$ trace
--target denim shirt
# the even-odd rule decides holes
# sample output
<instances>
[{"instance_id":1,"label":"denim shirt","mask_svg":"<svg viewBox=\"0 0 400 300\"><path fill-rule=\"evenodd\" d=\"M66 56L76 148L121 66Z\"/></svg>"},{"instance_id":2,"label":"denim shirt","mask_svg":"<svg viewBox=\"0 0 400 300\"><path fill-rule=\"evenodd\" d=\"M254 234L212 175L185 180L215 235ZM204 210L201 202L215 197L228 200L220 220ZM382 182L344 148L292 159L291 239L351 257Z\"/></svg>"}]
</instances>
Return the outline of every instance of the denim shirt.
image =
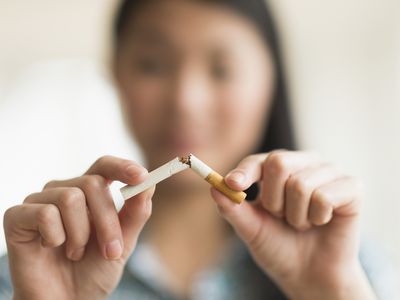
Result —
<instances>
[{"instance_id":1,"label":"denim shirt","mask_svg":"<svg viewBox=\"0 0 400 300\"><path fill-rule=\"evenodd\" d=\"M220 263L198 274L195 279L188 299L193 300L241 300L245 299L250 300L287 299L284 295L268 276L257 267L242 243L236 242L230 249L230 254L222 259ZM172 274L168 274L159 261L155 252L151 247L140 242L125 266L123 275L118 285L109 298L113 300L137 299L144 300L181 300L169 292L168 285L173 279ZM396 282L397 278L393 267L386 261L386 257L376 250L373 244L364 242L361 247L360 258L363 267L373 288L379 299L384 300L392 300L399 299ZM12 286L9 273L7 256L3 256L0 260L0 299L5 300L12 298Z\"/></svg>"}]
</instances>

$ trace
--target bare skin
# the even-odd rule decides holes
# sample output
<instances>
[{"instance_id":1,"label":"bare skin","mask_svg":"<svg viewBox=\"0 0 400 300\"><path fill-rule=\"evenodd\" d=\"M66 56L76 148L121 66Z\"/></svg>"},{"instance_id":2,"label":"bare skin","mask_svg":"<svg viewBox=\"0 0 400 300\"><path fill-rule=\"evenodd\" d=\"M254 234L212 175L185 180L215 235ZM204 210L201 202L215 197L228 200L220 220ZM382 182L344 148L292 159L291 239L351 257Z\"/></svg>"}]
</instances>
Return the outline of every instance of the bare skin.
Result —
<instances>
[{"instance_id":1,"label":"bare skin","mask_svg":"<svg viewBox=\"0 0 400 300\"><path fill-rule=\"evenodd\" d=\"M273 278L291 299L376 299L358 259L359 241L359 225L360 203L362 196L362 189L358 180L348 176L310 154L301 152L278 151L272 153L249 156L227 175L226 180L229 185L239 190L246 188L255 182L259 183L261 191L255 203L245 203L241 206L233 205L226 197L212 189L212 194L217 203L221 213L233 226L238 234L247 245L258 265Z\"/></svg>"},{"instance_id":2,"label":"bare skin","mask_svg":"<svg viewBox=\"0 0 400 300\"><path fill-rule=\"evenodd\" d=\"M102 157L83 176L65 181L53 181L48 183L42 192L29 195L22 204L8 209L4 217L4 223L10 266L14 288L14 299L105 299L115 287L121 276L125 263L135 246L139 234L145 222L151 214L151 198L154 190L146 191L127 201L121 211L117 214L108 189L109 183L113 180L119 180L128 184L138 184L146 178L147 170L133 162L113 157Z\"/></svg>"},{"instance_id":3,"label":"bare skin","mask_svg":"<svg viewBox=\"0 0 400 300\"><path fill-rule=\"evenodd\" d=\"M246 245L260 268L292 299L376 299L358 260L359 237L358 228L362 195L358 181L308 153L284 151L247 156L258 144L269 110L274 83L274 65L267 47L252 22L225 7L199 1L170 0L166 1L150 1L131 21L115 54L113 69L126 123L143 149L150 170L173 157L193 152L221 173L228 173L225 182L235 190L244 190L256 181L260 184L261 192L256 202L236 205L215 190L211 190L211 198L207 185L195 176L181 174L159 186L154 201L150 201L154 191L147 191L127 201L120 212L116 212L108 190L109 181L119 180L128 184L141 183L147 175L147 170L134 162L112 157L105 157L97 161L82 177L48 183L42 191L28 196L24 203L7 210L4 222L11 270L16 299L105 299L119 283L125 262L134 249L138 237L154 206L153 215L146 231L145 239L154 246L166 268L176 277L177 283L169 288L178 295L187 295L195 274L216 261L231 233L226 227L229 223ZM188 255L188 251L196 252L196 262ZM216 213L215 203L222 217Z\"/></svg>"},{"instance_id":4,"label":"bare skin","mask_svg":"<svg viewBox=\"0 0 400 300\"><path fill-rule=\"evenodd\" d=\"M357 181L340 173L334 168L305 153L281 151L268 154L262 154L246 157L226 178L227 184L238 190L244 189L254 182L259 182L262 191L256 203L237 205L215 190L211 192L223 217L231 223L238 235L246 244L261 269L271 276L287 295L295 299L374 299L373 293L358 260L358 226L361 195ZM127 258L133 250L139 233L150 214L152 190L127 201L120 213L115 213L107 192L109 180L117 179L132 184L141 182L146 174L145 169L131 162L112 157L105 157L95 163L83 177L59 182L49 182L41 193L33 194L27 197L24 204L9 209L5 215L5 229L16 299L51 299L56 295L58 299L105 298L117 284ZM180 252L190 248L191 238L187 244L182 243L185 237L190 237L191 229L186 234L171 222L162 233L168 233L170 229L175 229L170 239L160 241L160 253L166 255L166 263L181 276L181 285L170 289L183 294L194 271L210 262L208 258L214 256L219 243L211 238L207 241L215 243L209 247L210 252L203 252L203 264L195 266L190 271L181 268L182 264L173 264ZM108 242L119 238L123 244L123 252L113 247L108 253L105 248ZM126 175L125 171L130 164L137 173L136 179ZM183 235L179 242L175 244L174 236ZM72 254L83 246L85 250L77 255ZM168 251L167 244L177 246ZM185 217L194 217L193 210ZM41 289L37 288L46 285L52 288ZM24 272L27 266L31 267L29 273ZM91 213L89 218L86 205Z\"/></svg>"}]
</instances>

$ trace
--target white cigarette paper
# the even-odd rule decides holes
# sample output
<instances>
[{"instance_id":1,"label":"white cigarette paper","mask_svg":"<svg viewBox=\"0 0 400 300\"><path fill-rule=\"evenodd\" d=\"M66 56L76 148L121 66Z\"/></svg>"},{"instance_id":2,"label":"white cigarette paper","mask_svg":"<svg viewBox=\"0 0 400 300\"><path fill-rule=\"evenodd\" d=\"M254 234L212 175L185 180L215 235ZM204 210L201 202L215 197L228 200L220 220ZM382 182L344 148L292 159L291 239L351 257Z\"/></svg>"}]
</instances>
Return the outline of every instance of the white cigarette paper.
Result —
<instances>
[{"instance_id":1,"label":"white cigarette paper","mask_svg":"<svg viewBox=\"0 0 400 300\"><path fill-rule=\"evenodd\" d=\"M158 168L150 172L147 179L143 182L135 186L127 185L121 188L120 190L124 200L126 200L154 186L160 182L172 176L173 175L189 168L189 165L185 163L179 158L177 157Z\"/></svg>"},{"instance_id":2,"label":"white cigarette paper","mask_svg":"<svg viewBox=\"0 0 400 300\"><path fill-rule=\"evenodd\" d=\"M189 157L190 161L190 165L193 171L197 173L199 175L204 179L210 174L213 172L213 169L207 165L202 161L192 154L190 154Z\"/></svg>"},{"instance_id":3,"label":"white cigarette paper","mask_svg":"<svg viewBox=\"0 0 400 300\"><path fill-rule=\"evenodd\" d=\"M229 198L234 202L239 204L246 198L246 194L241 191L236 191L227 186L224 180L224 177L219 174L191 153L186 157L178 157L172 160L149 173L148 178L143 182L134 186L127 185L121 188L120 190L124 200L128 199L152 187L175 174L187 169L190 168L210 184Z\"/></svg>"}]
</instances>

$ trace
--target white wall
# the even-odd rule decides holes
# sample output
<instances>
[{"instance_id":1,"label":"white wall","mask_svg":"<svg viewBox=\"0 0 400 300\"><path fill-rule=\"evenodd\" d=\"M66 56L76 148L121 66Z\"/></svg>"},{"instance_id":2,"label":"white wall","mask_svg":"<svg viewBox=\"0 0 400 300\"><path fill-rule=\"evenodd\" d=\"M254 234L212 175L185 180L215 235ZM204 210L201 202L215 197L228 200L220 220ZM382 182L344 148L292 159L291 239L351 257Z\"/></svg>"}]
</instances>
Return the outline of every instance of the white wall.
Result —
<instances>
[{"instance_id":1,"label":"white wall","mask_svg":"<svg viewBox=\"0 0 400 300\"><path fill-rule=\"evenodd\" d=\"M400 267L400 235L396 233L400 208L400 193L397 182L400 177L400 137L400 120L397 116L400 112L400 2L396 0L342 0L330 1L308 0L273 0L281 28L292 94L296 130L303 148L316 150L365 180L367 193L365 203L364 230L385 246ZM104 69L104 60L107 42L106 33L114 0L61 1L41 0L32 1L14 0L0 0L0 211L2 215L6 207L22 201L25 195L40 189L48 179L80 175L98 155L109 154L140 158L136 148L128 138L122 126L114 91L108 82ZM0 239L0 251L6 250L2 233Z\"/></svg>"}]
</instances>

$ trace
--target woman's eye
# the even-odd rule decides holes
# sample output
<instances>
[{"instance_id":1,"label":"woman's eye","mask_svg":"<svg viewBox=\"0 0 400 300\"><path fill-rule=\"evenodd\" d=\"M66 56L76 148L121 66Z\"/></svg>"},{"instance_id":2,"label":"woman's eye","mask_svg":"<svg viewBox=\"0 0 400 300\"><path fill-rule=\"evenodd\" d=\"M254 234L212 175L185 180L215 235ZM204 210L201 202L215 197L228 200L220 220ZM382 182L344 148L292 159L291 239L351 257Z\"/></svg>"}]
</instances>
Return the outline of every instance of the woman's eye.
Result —
<instances>
[{"instance_id":1,"label":"woman's eye","mask_svg":"<svg viewBox=\"0 0 400 300\"><path fill-rule=\"evenodd\" d=\"M219 80L225 80L229 78L229 71L227 67L225 66L219 65L215 65L217 66L213 66L211 72L214 79Z\"/></svg>"},{"instance_id":2,"label":"woman's eye","mask_svg":"<svg viewBox=\"0 0 400 300\"><path fill-rule=\"evenodd\" d=\"M139 59L134 63L134 67L136 71L145 75L160 75L164 72L165 72L167 68L164 63L158 61L154 59Z\"/></svg>"}]
</instances>

